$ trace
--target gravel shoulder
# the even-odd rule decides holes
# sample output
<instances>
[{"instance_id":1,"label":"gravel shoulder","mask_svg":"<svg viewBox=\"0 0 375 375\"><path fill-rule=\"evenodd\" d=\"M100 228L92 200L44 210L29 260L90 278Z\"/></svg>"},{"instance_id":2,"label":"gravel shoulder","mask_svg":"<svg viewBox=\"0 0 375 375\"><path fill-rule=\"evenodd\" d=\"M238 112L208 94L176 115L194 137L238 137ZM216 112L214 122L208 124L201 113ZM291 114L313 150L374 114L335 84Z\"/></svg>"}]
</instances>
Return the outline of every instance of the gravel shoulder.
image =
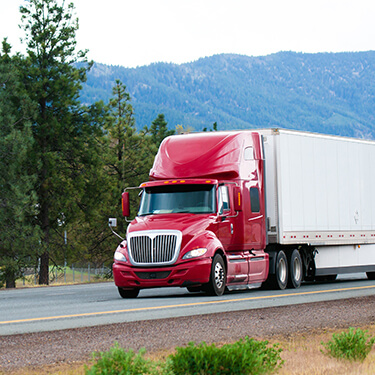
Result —
<instances>
[{"instance_id":1,"label":"gravel shoulder","mask_svg":"<svg viewBox=\"0 0 375 375\"><path fill-rule=\"evenodd\" d=\"M33 333L20 335L0 336L0 373L11 371L25 367L35 367L63 363L70 363L88 360L92 352L108 350L116 340L123 347L137 351L141 348L146 348L147 352L156 352L162 350L170 350L177 346L183 346L191 341L198 342L216 343L231 342L247 336L259 339L271 339L276 336L287 336L297 333L307 333L311 331L323 329L357 327L375 324L375 296L357 298L251 310L158 320L143 321L48 332Z\"/></svg>"}]
</instances>

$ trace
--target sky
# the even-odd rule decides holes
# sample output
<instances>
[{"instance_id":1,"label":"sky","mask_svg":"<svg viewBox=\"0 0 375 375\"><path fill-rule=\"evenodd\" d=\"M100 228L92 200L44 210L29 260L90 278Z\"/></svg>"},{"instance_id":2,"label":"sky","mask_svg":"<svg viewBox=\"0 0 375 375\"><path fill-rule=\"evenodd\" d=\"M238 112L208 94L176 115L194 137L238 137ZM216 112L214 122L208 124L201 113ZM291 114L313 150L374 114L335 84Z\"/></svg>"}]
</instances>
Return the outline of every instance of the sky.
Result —
<instances>
[{"instance_id":1,"label":"sky","mask_svg":"<svg viewBox=\"0 0 375 375\"><path fill-rule=\"evenodd\" d=\"M369 0L123 0L72 0L75 5L80 27L76 36L79 49L89 49L88 58L100 63L130 67L136 67L158 62L181 63L191 62L203 57L224 53L231 53L252 56L262 56L283 51L289 51L309 53L328 52L351 52L375 50L375 0ZM25 3L25 0L0 0L0 41L6 36L14 51L24 52L24 46L18 40L23 36L23 32L18 26L20 22L19 6Z\"/></svg>"}]
</instances>

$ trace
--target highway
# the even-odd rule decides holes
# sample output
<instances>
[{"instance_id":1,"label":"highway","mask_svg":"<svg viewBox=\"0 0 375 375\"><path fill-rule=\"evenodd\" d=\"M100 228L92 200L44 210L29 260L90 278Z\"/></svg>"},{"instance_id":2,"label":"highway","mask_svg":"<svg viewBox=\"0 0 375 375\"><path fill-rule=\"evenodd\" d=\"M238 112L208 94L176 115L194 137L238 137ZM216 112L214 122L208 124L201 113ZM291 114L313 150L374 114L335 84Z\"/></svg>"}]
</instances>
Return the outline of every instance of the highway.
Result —
<instances>
[{"instance_id":1,"label":"highway","mask_svg":"<svg viewBox=\"0 0 375 375\"><path fill-rule=\"evenodd\" d=\"M122 299L119 295L116 288L112 282L89 284L30 288L0 291L0 335L6 335L74 328L134 321L156 319L254 309L270 307L375 295L375 281L368 280L363 273L353 275L341 275L335 282L310 284L304 284L298 289L289 289L281 291L256 289L244 291L227 293L220 297L212 297L201 294L190 293L184 288L166 288L142 290L137 299Z\"/></svg>"}]
</instances>

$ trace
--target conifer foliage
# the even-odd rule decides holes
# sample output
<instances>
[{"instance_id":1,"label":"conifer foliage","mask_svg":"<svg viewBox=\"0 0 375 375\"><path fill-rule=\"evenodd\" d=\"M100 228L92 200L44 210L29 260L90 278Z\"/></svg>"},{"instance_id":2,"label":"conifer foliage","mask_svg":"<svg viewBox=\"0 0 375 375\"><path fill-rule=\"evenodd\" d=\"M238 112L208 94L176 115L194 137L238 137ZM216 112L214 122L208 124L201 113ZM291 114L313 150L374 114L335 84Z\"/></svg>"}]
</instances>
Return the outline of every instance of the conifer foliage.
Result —
<instances>
[{"instance_id":1,"label":"conifer foliage","mask_svg":"<svg viewBox=\"0 0 375 375\"><path fill-rule=\"evenodd\" d=\"M34 189L35 175L28 161L28 156L33 145L33 138L31 133L30 120L34 107L29 99L21 82L19 72L16 65L16 58L10 58L11 47L5 39L2 44L2 52L0 56L0 158L1 162L0 175L0 286L5 283L6 287L15 287L15 279L20 277L24 269L30 265L30 257L33 248L38 242L38 228L33 225L33 217L35 213L36 197Z\"/></svg>"},{"instance_id":2,"label":"conifer foliage","mask_svg":"<svg viewBox=\"0 0 375 375\"><path fill-rule=\"evenodd\" d=\"M31 156L37 177L36 189L39 210L36 221L43 233L40 250L40 261L39 284L48 284L49 262L50 254L62 244L62 230L65 224L73 220L77 209L77 203L85 190L85 166L88 162L87 157L87 145L91 144L96 129L87 120L84 109L79 102L79 92L89 66L86 61L85 52L75 52L76 43L75 36L78 26L78 21L74 13L73 3L66 5L55 0L31 0L20 8L27 49L27 56L22 62L23 77L28 95L37 107L31 126L34 141ZM86 62L81 68L77 68L72 64L79 61Z\"/></svg>"},{"instance_id":3,"label":"conifer foliage","mask_svg":"<svg viewBox=\"0 0 375 375\"><path fill-rule=\"evenodd\" d=\"M119 232L126 233L125 222L122 218L120 199L122 191L129 186L137 186L147 178L158 146L162 138L174 132L168 130L164 115L159 115L150 128L146 126L138 132L135 125L135 115L127 88L120 80L116 80L109 103L97 102L88 107L80 103L80 90L92 65L86 58L87 51L76 51L76 33L78 26L74 5L63 0L29 0L20 9L27 55L10 55L11 46L4 39L0 62L0 185L2 193L0 199L0 286L14 287L16 279L20 277L25 269L37 269L39 284L49 284L50 265L57 266L68 262L89 261L110 266L118 239L112 235L108 227L108 217L118 217ZM134 213L139 202L136 194L132 199Z\"/></svg>"}]
</instances>

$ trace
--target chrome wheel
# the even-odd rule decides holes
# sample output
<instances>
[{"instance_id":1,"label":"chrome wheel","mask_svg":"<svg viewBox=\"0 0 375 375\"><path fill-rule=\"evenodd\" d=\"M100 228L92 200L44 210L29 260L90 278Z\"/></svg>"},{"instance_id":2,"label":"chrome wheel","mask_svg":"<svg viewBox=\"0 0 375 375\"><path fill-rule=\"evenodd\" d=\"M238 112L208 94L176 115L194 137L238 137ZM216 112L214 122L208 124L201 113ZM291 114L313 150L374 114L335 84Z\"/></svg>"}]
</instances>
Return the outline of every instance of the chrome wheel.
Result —
<instances>
[{"instance_id":1,"label":"chrome wheel","mask_svg":"<svg viewBox=\"0 0 375 375\"><path fill-rule=\"evenodd\" d=\"M226 283L226 271L225 264L223 258L220 254L216 254L213 259L211 268L210 279L209 283L204 286L204 290L210 295L215 296L220 296L224 294Z\"/></svg>"},{"instance_id":2,"label":"chrome wheel","mask_svg":"<svg viewBox=\"0 0 375 375\"><path fill-rule=\"evenodd\" d=\"M285 283L286 282L287 272L287 267L286 260L282 258L279 262L278 265L278 269L279 279L281 283Z\"/></svg>"},{"instance_id":3,"label":"chrome wheel","mask_svg":"<svg viewBox=\"0 0 375 375\"><path fill-rule=\"evenodd\" d=\"M222 264L218 262L218 263L215 264L214 274L216 286L220 289L224 284L225 280L224 279L225 274L224 269Z\"/></svg>"},{"instance_id":4,"label":"chrome wheel","mask_svg":"<svg viewBox=\"0 0 375 375\"><path fill-rule=\"evenodd\" d=\"M299 288L302 282L303 276L303 266L302 259L300 253L297 249L294 249L290 255L289 260L289 277L288 286L294 288Z\"/></svg>"}]
</instances>

